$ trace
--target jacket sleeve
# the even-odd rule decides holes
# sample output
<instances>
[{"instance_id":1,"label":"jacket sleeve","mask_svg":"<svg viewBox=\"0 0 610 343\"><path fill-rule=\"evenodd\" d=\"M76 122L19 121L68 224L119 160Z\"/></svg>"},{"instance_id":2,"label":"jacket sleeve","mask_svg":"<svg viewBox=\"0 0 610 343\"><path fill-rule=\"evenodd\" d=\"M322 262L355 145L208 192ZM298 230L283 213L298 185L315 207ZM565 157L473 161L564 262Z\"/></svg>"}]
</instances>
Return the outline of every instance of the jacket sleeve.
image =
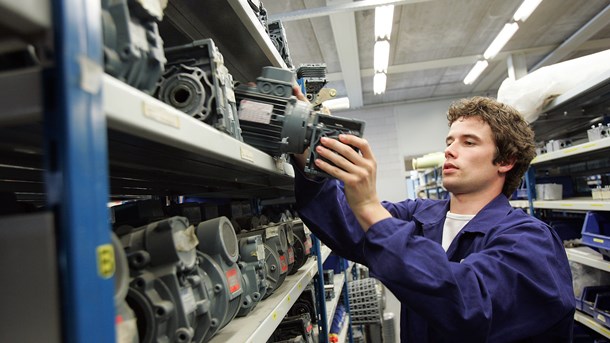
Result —
<instances>
[{"instance_id":1,"label":"jacket sleeve","mask_svg":"<svg viewBox=\"0 0 610 343\"><path fill-rule=\"evenodd\" d=\"M347 204L343 194L342 186L338 180L331 179L311 180L304 177L298 169L295 176L295 193L297 210L301 218L307 226L318 238L339 255L355 262L365 265L366 263L363 257L362 250L364 239L364 232Z\"/></svg>"},{"instance_id":2,"label":"jacket sleeve","mask_svg":"<svg viewBox=\"0 0 610 343\"><path fill-rule=\"evenodd\" d=\"M570 272L561 267L565 254L561 245L543 224L535 225L520 223L511 223L510 227L487 241L484 249L469 255L460 262L451 262L440 245L421 237L413 235L414 223L392 218L388 218L372 226L366 234L363 252L369 268L397 297L400 301L427 321L433 330L458 341L478 342L495 341L511 341L510 337L516 338L525 333L531 337L572 314L574 297L571 293Z\"/></svg>"}]
</instances>

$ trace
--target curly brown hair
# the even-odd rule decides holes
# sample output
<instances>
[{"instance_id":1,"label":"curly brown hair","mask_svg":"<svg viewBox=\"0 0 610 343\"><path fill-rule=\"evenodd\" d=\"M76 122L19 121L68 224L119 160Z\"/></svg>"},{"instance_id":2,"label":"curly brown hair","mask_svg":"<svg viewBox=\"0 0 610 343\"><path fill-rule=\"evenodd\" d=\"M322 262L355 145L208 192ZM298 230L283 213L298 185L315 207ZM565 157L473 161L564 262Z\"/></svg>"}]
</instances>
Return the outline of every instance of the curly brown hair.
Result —
<instances>
[{"instance_id":1,"label":"curly brown hair","mask_svg":"<svg viewBox=\"0 0 610 343\"><path fill-rule=\"evenodd\" d=\"M493 138L496 145L496 154L492 162L496 164L509 163L514 160L514 167L507 173L502 193L508 197L517 189L524 174L527 170L531 161L536 156L534 137L534 132L519 112L515 109L492 98L477 96L467 99L462 99L450 105L447 115L449 127L457 120L464 117L478 117L491 127Z\"/></svg>"}]
</instances>

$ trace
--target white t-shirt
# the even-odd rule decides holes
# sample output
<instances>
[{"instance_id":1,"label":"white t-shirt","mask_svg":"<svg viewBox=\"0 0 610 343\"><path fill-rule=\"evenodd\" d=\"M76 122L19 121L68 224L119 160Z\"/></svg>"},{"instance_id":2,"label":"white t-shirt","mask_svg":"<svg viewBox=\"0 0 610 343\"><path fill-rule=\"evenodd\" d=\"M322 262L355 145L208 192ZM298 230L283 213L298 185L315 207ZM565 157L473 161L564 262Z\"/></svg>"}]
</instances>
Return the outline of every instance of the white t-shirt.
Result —
<instances>
[{"instance_id":1,"label":"white t-shirt","mask_svg":"<svg viewBox=\"0 0 610 343\"><path fill-rule=\"evenodd\" d=\"M448 211L446 217L443 229L442 246L446 252L454 239L461 230L475 215L467 215L455 214Z\"/></svg>"}]
</instances>

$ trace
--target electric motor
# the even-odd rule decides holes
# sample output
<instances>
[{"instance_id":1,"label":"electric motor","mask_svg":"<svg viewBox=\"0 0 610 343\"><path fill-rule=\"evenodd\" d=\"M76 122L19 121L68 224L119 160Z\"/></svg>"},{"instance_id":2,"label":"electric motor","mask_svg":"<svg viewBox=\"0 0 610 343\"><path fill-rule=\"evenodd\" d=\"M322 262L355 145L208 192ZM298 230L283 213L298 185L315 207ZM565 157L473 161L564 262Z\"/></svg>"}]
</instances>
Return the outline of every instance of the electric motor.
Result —
<instances>
[{"instance_id":1,"label":"electric motor","mask_svg":"<svg viewBox=\"0 0 610 343\"><path fill-rule=\"evenodd\" d=\"M172 217L137 228L121 237L121 243L125 251L130 269L130 285L126 300L136 314L138 331L141 342L150 343L163 341L182 342L201 341L211 327L210 303L213 293L203 281L207 276L198 266L196 246L198 242L194 229L184 217Z\"/></svg>"},{"instance_id":2,"label":"electric motor","mask_svg":"<svg viewBox=\"0 0 610 343\"><path fill-rule=\"evenodd\" d=\"M236 110L235 96L233 90L233 78L224 64L223 56L211 39L203 39L182 46L172 47L165 50L168 61L165 72L159 82L154 95L161 100L195 118L212 126L221 131L241 140L241 132Z\"/></svg>"},{"instance_id":3,"label":"electric motor","mask_svg":"<svg viewBox=\"0 0 610 343\"><path fill-rule=\"evenodd\" d=\"M265 262L265 250L261 234L254 236L239 238L239 247L240 255L239 266L242 272L244 292L244 296L237 316L245 316L253 309L264 296L268 287Z\"/></svg>"},{"instance_id":4,"label":"electric motor","mask_svg":"<svg viewBox=\"0 0 610 343\"><path fill-rule=\"evenodd\" d=\"M206 281L219 305L210 308L211 315L216 322L216 328L220 329L227 325L237 314L240 307L243 294L242 275L237 263L238 257L238 240L229 219L223 216L202 222L197 226L196 233L199 243L197 247L200 266L209 277ZM203 338L206 340L212 337L211 331Z\"/></svg>"}]
</instances>

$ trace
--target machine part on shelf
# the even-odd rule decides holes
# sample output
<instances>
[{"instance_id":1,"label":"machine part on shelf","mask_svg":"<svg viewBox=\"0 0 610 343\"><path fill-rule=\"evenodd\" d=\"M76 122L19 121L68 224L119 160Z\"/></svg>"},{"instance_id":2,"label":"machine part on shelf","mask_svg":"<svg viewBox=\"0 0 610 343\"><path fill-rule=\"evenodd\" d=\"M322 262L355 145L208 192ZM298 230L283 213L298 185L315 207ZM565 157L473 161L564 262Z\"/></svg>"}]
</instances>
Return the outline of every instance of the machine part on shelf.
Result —
<instances>
[{"instance_id":1,"label":"machine part on shelf","mask_svg":"<svg viewBox=\"0 0 610 343\"><path fill-rule=\"evenodd\" d=\"M321 103L317 102L318 94L327 83L326 74L326 64L322 63L317 63L313 64L301 64L296 70L297 83L301 86L303 93L306 96L310 103L314 104L314 108Z\"/></svg>"},{"instance_id":2,"label":"machine part on shelf","mask_svg":"<svg viewBox=\"0 0 610 343\"><path fill-rule=\"evenodd\" d=\"M268 287L268 282L266 278L265 253L265 249L261 235L239 238L239 246L240 258L238 264L242 273L243 281L244 295L237 316L245 316L255 307L265 294Z\"/></svg>"},{"instance_id":3,"label":"machine part on shelf","mask_svg":"<svg viewBox=\"0 0 610 343\"><path fill-rule=\"evenodd\" d=\"M291 317L285 317L273 333L268 342L279 342L292 339L296 337L303 337L305 342L309 343L313 343L313 326L311 322L311 319L308 313L303 313L299 315Z\"/></svg>"},{"instance_id":4,"label":"machine part on shelf","mask_svg":"<svg viewBox=\"0 0 610 343\"><path fill-rule=\"evenodd\" d=\"M135 313L126 302L126 298L129 291L129 280L130 282L128 260L120 240L116 234L111 233L112 246L114 251L115 267L115 288L114 299L116 311L115 321L116 337L117 343L139 343L138 331Z\"/></svg>"},{"instance_id":5,"label":"machine part on shelf","mask_svg":"<svg viewBox=\"0 0 610 343\"><path fill-rule=\"evenodd\" d=\"M245 142L273 156L279 156L284 153L293 152L303 152L307 146L307 129L311 116L310 105L306 102L297 100L292 94L293 73L288 70L272 67L264 67L261 76L257 78L256 85L246 84L240 84L235 89L240 125L242 129L242 136Z\"/></svg>"},{"instance_id":6,"label":"machine part on shelf","mask_svg":"<svg viewBox=\"0 0 610 343\"><path fill-rule=\"evenodd\" d=\"M287 260L288 268L287 275L291 275L295 273L297 269L293 269L295 265L295 259L296 261L294 246L295 242L294 235L292 227L292 223L287 221L281 221L284 223L284 227L286 235L287 243Z\"/></svg>"},{"instance_id":7,"label":"machine part on shelf","mask_svg":"<svg viewBox=\"0 0 610 343\"><path fill-rule=\"evenodd\" d=\"M293 64L290 54L287 41L284 27L281 21L277 20L276 21L268 22L267 24L269 36L272 42L282 58L286 64L288 68L292 69L294 65Z\"/></svg>"},{"instance_id":8,"label":"machine part on shelf","mask_svg":"<svg viewBox=\"0 0 610 343\"><path fill-rule=\"evenodd\" d=\"M268 243L264 243L266 274L267 286L267 290L263 296L263 300L267 298L280 286L284 279L282 276L283 275L281 271L282 270L280 257L276 250L274 250Z\"/></svg>"},{"instance_id":9,"label":"machine part on shelf","mask_svg":"<svg viewBox=\"0 0 610 343\"><path fill-rule=\"evenodd\" d=\"M293 233L293 241L292 250L293 248L294 261L293 265L288 274L288 275L292 275L296 273L305 263L310 255L305 253L305 245L299 237L299 236Z\"/></svg>"},{"instance_id":10,"label":"machine part on shelf","mask_svg":"<svg viewBox=\"0 0 610 343\"><path fill-rule=\"evenodd\" d=\"M129 225L133 227L140 227L152 222L158 221L166 217L163 208L163 206L160 200L152 199L145 200L140 200L127 202L110 208L111 212L112 222L115 228L117 228L123 225ZM122 237L122 233L117 232L118 235Z\"/></svg>"},{"instance_id":11,"label":"machine part on shelf","mask_svg":"<svg viewBox=\"0 0 610 343\"><path fill-rule=\"evenodd\" d=\"M257 235L261 235L263 238L265 249L266 270L268 285L267 291L263 297L264 300L268 297L281 285L288 274L288 243L286 235L285 224L270 224L272 225L260 227L260 229L247 232L241 232L239 236L241 238Z\"/></svg>"},{"instance_id":12,"label":"machine part on shelf","mask_svg":"<svg viewBox=\"0 0 610 343\"><path fill-rule=\"evenodd\" d=\"M331 116L311 111L310 106L307 102L297 100L292 94L292 86L293 74L288 70L272 67L263 67L262 76L257 78L256 85L246 84L239 85L235 89L240 125L242 129L242 136L245 142L273 156L280 156L285 153L303 153L307 147L311 149L305 171L313 176L330 177L315 166L314 161L319 155L315 152L315 146L319 145L321 137L337 139L339 134L350 134L363 137L365 123L361 120Z\"/></svg>"},{"instance_id":13,"label":"machine part on shelf","mask_svg":"<svg viewBox=\"0 0 610 343\"><path fill-rule=\"evenodd\" d=\"M211 316L212 310L219 306L211 282L204 282L208 278L204 271L198 268L198 263L196 246L198 242L194 227L183 217L172 217L140 227L121 237L121 243L125 251L130 266L130 288L126 299L128 304L136 314L139 338L141 342L148 343L165 341L170 342L199 342L218 330L218 320Z\"/></svg>"},{"instance_id":14,"label":"machine part on shelf","mask_svg":"<svg viewBox=\"0 0 610 343\"><path fill-rule=\"evenodd\" d=\"M267 25L268 20L268 16L267 11L264 7L261 1L257 0L248 0L248 3L254 12L258 19L261 24L265 30L267 34L269 34L268 23Z\"/></svg>"},{"instance_id":15,"label":"machine part on shelf","mask_svg":"<svg viewBox=\"0 0 610 343\"><path fill-rule=\"evenodd\" d=\"M307 312L310 316L311 320L314 324L318 322L318 318L316 304L315 290L314 286L311 282L303 291L299 296L297 300L289 310L286 316L292 316L299 315Z\"/></svg>"},{"instance_id":16,"label":"machine part on shelf","mask_svg":"<svg viewBox=\"0 0 610 343\"><path fill-rule=\"evenodd\" d=\"M293 232L303 243L304 247L304 251L306 258L311 254L312 242L311 235L311 231L308 229L300 218L295 218L292 223L293 227Z\"/></svg>"},{"instance_id":17,"label":"machine part on shelf","mask_svg":"<svg viewBox=\"0 0 610 343\"><path fill-rule=\"evenodd\" d=\"M211 39L203 39L185 45L168 48L165 51L168 61L165 72L159 81L155 96L175 108L232 136L238 140L242 140L233 87L233 78L224 64L223 56Z\"/></svg>"},{"instance_id":18,"label":"machine part on shelf","mask_svg":"<svg viewBox=\"0 0 610 343\"><path fill-rule=\"evenodd\" d=\"M159 34L157 23L162 20L163 14L167 1L161 0L102 0L102 17L104 49L104 70L109 74L123 81L132 86L149 93L153 92L163 71L166 60L163 49L163 41Z\"/></svg>"},{"instance_id":19,"label":"machine part on shelf","mask_svg":"<svg viewBox=\"0 0 610 343\"><path fill-rule=\"evenodd\" d=\"M212 312L212 317L219 319L219 329L223 328L236 316L241 304L244 291L242 285L242 275L240 269L237 264L239 253L238 241L232 225L227 217L223 216L202 222L197 226L196 233L199 243L197 247L198 251L199 261L201 267L211 279L210 289L213 289L216 298L222 299L220 303L226 306L212 309L218 312ZM209 334L206 339L212 337Z\"/></svg>"},{"instance_id":20,"label":"machine part on shelf","mask_svg":"<svg viewBox=\"0 0 610 343\"><path fill-rule=\"evenodd\" d=\"M350 302L350 316L352 324L380 324L382 320L382 315L384 307L384 289L382 284L377 279L371 278L366 278L348 282L348 291Z\"/></svg>"}]
</instances>

